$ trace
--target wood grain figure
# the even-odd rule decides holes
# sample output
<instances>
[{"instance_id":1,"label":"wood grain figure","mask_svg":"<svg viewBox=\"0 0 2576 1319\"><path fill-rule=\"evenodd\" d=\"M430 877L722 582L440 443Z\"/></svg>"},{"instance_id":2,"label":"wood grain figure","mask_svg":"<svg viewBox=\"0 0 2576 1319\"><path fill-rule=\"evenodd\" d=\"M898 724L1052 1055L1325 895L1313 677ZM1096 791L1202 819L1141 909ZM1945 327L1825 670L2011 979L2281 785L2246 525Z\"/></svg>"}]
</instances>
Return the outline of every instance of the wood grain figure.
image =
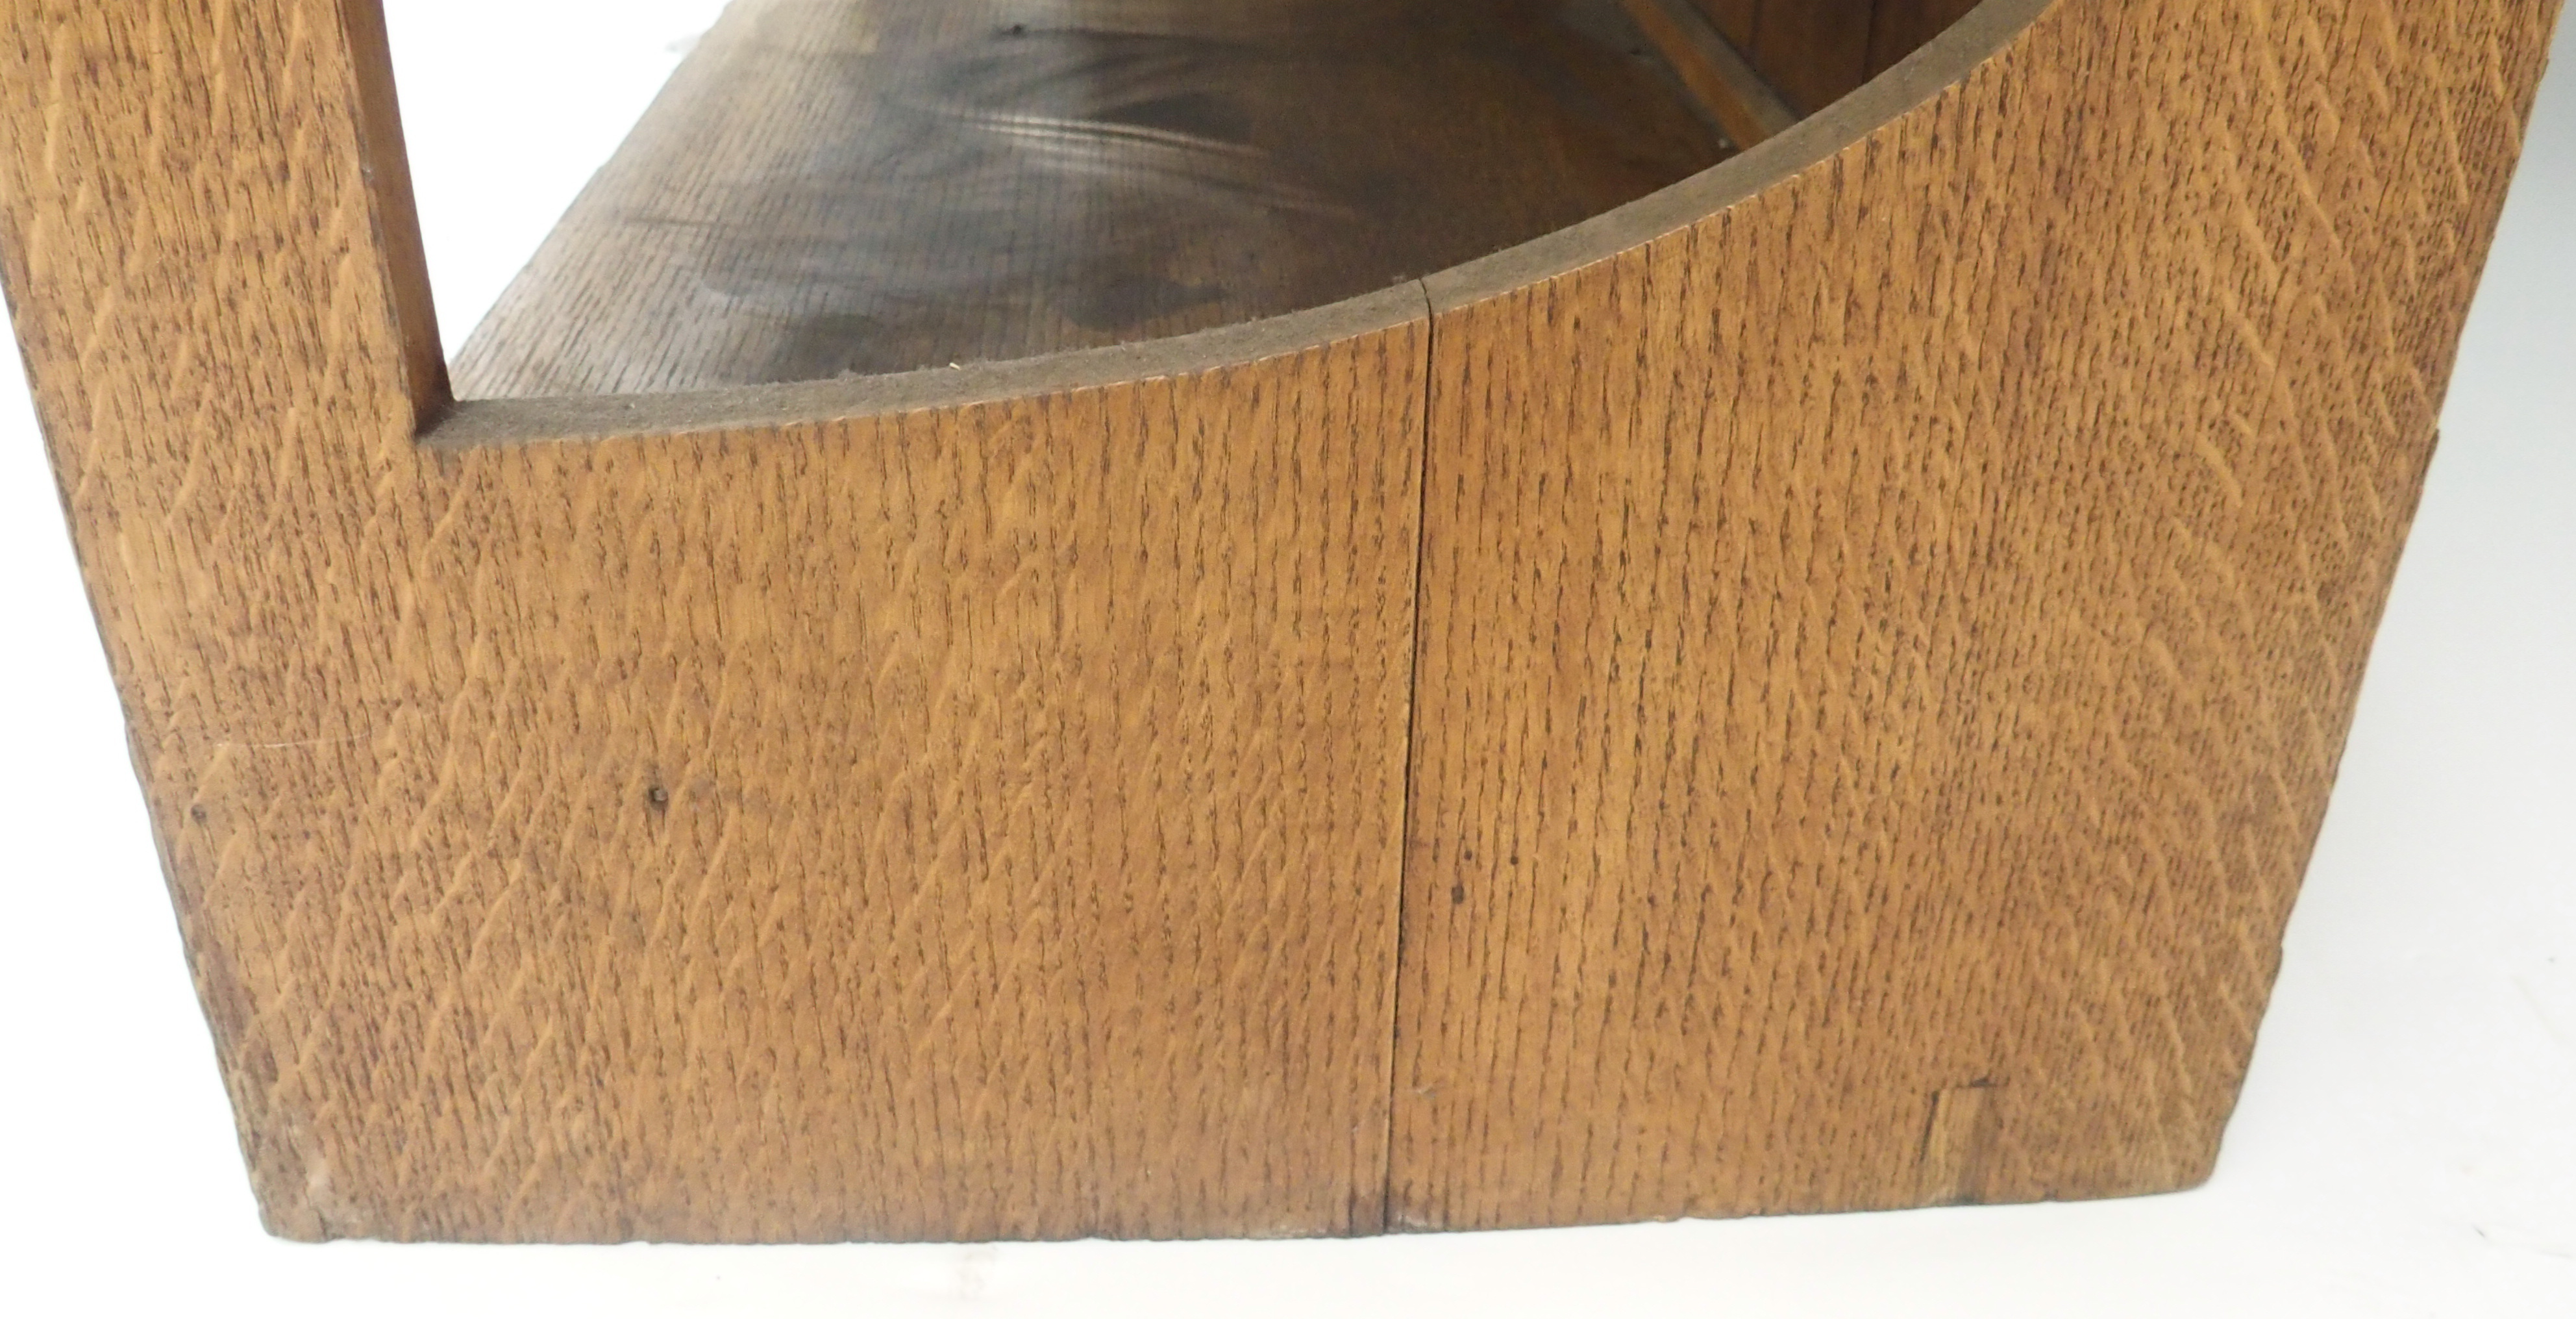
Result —
<instances>
[{"instance_id":1,"label":"wood grain figure","mask_svg":"<svg viewBox=\"0 0 2576 1319\"><path fill-rule=\"evenodd\" d=\"M0 268L174 900L267 1225L295 1239L711 1242L1337 1235L2103 1196L2176 1189L2206 1176L2235 1100L2423 473L2448 372L2557 16L2557 0L1851 0L1374 6L1366 32L1331 25L1354 0L1192 7L1071 0L740 0L462 354L450 393L376 0L0 0ZM949 153L956 191L882 186L908 150Z\"/></svg>"},{"instance_id":2,"label":"wood grain figure","mask_svg":"<svg viewBox=\"0 0 2576 1319\"><path fill-rule=\"evenodd\" d=\"M2446 375L2549 36L2554 5L2246 4L1985 4L1946 39L2003 40L1995 56L1920 102L1904 67L1836 112L1885 124L1847 146L1819 119L1767 144L1787 177L1746 195L1716 171L1651 203L1682 222L1599 262L1520 252L1429 280L1437 313L1391 1211L1404 1226L1455 1228L1894 1207L1941 1199L2060 1200L2175 1189L2206 1177L2242 1077L2426 461ZM1915 1178L1964 1088L1995 1112L1974 1165Z\"/></svg>"}]
</instances>

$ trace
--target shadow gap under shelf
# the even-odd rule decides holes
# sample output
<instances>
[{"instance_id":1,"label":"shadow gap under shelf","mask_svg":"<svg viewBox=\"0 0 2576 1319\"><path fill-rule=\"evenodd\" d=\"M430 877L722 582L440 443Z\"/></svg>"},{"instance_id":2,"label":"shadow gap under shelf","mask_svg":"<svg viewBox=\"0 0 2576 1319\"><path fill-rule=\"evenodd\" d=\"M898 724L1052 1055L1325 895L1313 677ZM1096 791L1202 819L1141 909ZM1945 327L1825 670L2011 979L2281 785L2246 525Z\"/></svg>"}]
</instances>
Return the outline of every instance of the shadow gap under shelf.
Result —
<instances>
[{"instance_id":1,"label":"shadow gap under shelf","mask_svg":"<svg viewBox=\"0 0 2576 1319\"><path fill-rule=\"evenodd\" d=\"M466 399L664 393L899 373L1152 340L1324 306L1458 265L1615 208L1727 158L1734 148L1614 0L1270 0L1222 7L1165 0L738 0L711 31L458 355L455 384Z\"/></svg>"}]
</instances>

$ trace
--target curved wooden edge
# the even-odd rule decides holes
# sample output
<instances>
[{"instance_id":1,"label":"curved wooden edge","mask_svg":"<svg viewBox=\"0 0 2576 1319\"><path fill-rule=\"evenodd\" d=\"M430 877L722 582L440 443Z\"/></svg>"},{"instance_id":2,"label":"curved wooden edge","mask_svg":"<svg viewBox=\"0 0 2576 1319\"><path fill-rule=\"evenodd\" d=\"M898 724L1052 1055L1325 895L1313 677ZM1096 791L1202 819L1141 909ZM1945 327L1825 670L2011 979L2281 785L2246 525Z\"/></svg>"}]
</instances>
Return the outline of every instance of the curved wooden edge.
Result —
<instances>
[{"instance_id":1,"label":"curved wooden edge","mask_svg":"<svg viewBox=\"0 0 2576 1319\"><path fill-rule=\"evenodd\" d=\"M2058 0L1987 0L1965 18L1852 94L1721 164L1594 219L1423 279L1436 315L1559 277L1610 259L1742 203L1830 159L1978 70L2020 41Z\"/></svg>"},{"instance_id":2,"label":"curved wooden edge","mask_svg":"<svg viewBox=\"0 0 2576 1319\"><path fill-rule=\"evenodd\" d=\"M811 425L1056 395L1251 365L1426 320L1430 308L1419 279L1319 308L1170 338L1008 361L878 376L679 393L461 401L423 436L427 447L450 452L548 442L650 438Z\"/></svg>"},{"instance_id":3,"label":"curved wooden edge","mask_svg":"<svg viewBox=\"0 0 2576 1319\"><path fill-rule=\"evenodd\" d=\"M2097 0L1996 4L1884 83L1724 169L1600 225L1429 280L1436 308L1417 637L1390 1222L1405 1230L1467 1230L2108 1197L2183 1189L2209 1176L2240 1089L2431 446L2452 356L2514 162L2559 0L2351 6L2335 0ZM1983 46L1996 58L1845 148L1851 128L1890 114ZM1676 232L1588 265L1601 234L1661 216Z\"/></svg>"},{"instance_id":4,"label":"curved wooden edge","mask_svg":"<svg viewBox=\"0 0 2576 1319\"><path fill-rule=\"evenodd\" d=\"M2057 0L1988 0L1970 15L1850 96L1722 164L1590 220L1444 272L1325 306L1181 336L1045 356L898 374L694 392L461 401L433 416L421 439L429 448L451 452L526 444L701 434L752 427L779 428L970 406L1241 367L1408 323L1605 261L1758 195L1839 153L1992 60L2019 39Z\"/></svg>"}]
</instances>

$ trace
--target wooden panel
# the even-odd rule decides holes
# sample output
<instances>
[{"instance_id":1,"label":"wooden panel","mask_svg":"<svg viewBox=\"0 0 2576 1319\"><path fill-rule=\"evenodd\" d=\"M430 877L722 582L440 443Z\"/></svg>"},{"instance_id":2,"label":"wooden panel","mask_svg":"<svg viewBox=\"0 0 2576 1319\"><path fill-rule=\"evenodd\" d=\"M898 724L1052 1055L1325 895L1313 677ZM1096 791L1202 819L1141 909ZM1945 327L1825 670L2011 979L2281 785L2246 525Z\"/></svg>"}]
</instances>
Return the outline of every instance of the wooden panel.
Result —
<instances>
[{"instance_id":1,"label":"wooden panel","mask_svg":"<svg viewBox=\"0 0 2576 1319\"><path fill-rule=\"evenodd\" d=\"M458 385L470 397L688 390L1004 360L1189 331L1329 303L1462 262L1596 215L1717 162L1725 147L1610 0L1270 0L1214 6L1195 0L738 0L461 352Z\"/></svg>"},{"instance_id":2,"label":"wooden panel","mask_svg":"<svg viewBox=\"0 0 2576 1319\"><path fill-rule=\"evenodd\" d=\"M1654 206L1700 219L1606 261L1549 249L1438 277L1422 631L1390 1221L1411 1228L1465 1228L2112 1195L2178 1188L2206 1175L2236 1096L2425 463L2452 354L2543 61L2556 0L1994 1L1952 32L1963 49L2046 12L2004 55L1845 150L1836 145L1927 89L1883 83L1765 147L1787 178L1765 191L1722 170Z\"/></svg>"},{"instance_id":3,"label":"wooden panel","mask_svg":"<svg viewBox=\"0 0 2576 1319\"><path fill-rule=\"evenodd\" d=\"M2123 1194L2203 1176L2237 1090L2423 466L2454 344L2557 10L2556 0L1989 1L1926 56L1725 168L1504 256L1358 301L1231 331L1014 365L664 398L443 400L370 0L0 0L0 264L181 920L267 1221L294 1237L785 1240L1333 1233Z\"/></svg>"},{"instance_id":4,"label":"wooden panel","mask_svg":"<svg viewBox=\"0 0 2576 1319\"><path fill-rule=\"evenodd\" d=\"M1756 68L1800 111L1812 114L1858 87L1868 75L1872 12L1878 0L1764 0L1748 52Z\"/></svg>"},{"instance_id":5,"label":"wooden panel","mask_svg":"<svg viewBox=\"0 0 2576 1319\"><path fill-rule=\"evenodd\" d=\"M294 1237L697 1240L1336 1233L1380 1226L1425 333L1418 289L1306 323L1294 352L1197 345L1225 368L1151 362L1041 399L590 444L417 445L396 270L360 150L360 79L330 0L14 1L0 11L0 162L9 291L253 1176L271 1227Z\"/></svg>"}]
</instances>

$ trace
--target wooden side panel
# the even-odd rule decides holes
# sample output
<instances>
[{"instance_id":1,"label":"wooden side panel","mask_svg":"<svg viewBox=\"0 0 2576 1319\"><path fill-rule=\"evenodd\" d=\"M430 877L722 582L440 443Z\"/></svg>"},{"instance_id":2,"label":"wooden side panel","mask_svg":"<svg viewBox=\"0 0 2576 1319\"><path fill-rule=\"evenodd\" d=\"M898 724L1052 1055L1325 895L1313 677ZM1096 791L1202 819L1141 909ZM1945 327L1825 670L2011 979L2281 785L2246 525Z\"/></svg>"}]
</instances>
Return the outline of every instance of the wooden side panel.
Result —
<instances>
[{"instance_id":1,"label":"wooden side panel","mask_svg":"<svg viewBox=\"0 0 2576 1319\"><path fill-rule=\"evenodd\" d=\"M1504 295L1438 281L1421 667L1390 1221L1413 1228L1462 1228L2109 1195L2180 1187L2206 1175L2239 1086L2428 454L2448 369L2548 44L2556 0L2066 1L1969 80L1803 175L1625 255Z\"/></svg>"},{"instance_id":2,"label":"wooden side panel","mask_svg":"<svg viewBox=\"0 0 2576 1319\"><path fill-rule=\"evenodd\" d=\"M282 740L338 727L345 693L324 676L352 652L382 652L353 627L341 583L282 570L288 532L336 547L386 547L397 532L378 517L375 475L410 458L421 308L409 305L378 236L405 225L364 175L377 143L359 130L366 96L336 0L96 5L69 0L5 0L0 19L0 248L20 345L109 656L139 731L219 719ZM285 687L259 675L292 672L325 686Z\"/></svg>"},{"instance_id":3,"label":"wooden side panel","mask_svg":"<svg viewBox=\"0 0 2576 1319\"><path fill-rule=\"evenodd\" d=\"M1421 336L1417 329L1222 376L779 434L468 453L423 486L440 533L422 545L379 715L347 744L270 752L173 743L156 768L212 811L180 829L174 859L228 899L217 930L253 998L293 1006L293 1045L318 1056L265 1101L308 1145L272 1180L288 1198L326 1168L334 1202L308 1206L326 1231L401 1236L742 1239L1267 1235L1375 1231L1380 1221L1410 607ZM315 876L345 877L328 905L313 895Z\"/></svg>"},{"instance_id":4,"label":"wooden side panel","mask_svg":"<svg viewBox=\"0 0 2576 1319\"><path fill-rule=\"evenodd\" d=\"M262 1207L285 1235L503 1240L947 1238L1336 1233L1380 1227L1426 336L1422 315L1254 365L1000 404L768 432L439 453L415 443L398 272L363 168L360 79L330 0L130 4L13 0L0 13L0 161L9 290Z\"/></svg>"}]
</instances>

